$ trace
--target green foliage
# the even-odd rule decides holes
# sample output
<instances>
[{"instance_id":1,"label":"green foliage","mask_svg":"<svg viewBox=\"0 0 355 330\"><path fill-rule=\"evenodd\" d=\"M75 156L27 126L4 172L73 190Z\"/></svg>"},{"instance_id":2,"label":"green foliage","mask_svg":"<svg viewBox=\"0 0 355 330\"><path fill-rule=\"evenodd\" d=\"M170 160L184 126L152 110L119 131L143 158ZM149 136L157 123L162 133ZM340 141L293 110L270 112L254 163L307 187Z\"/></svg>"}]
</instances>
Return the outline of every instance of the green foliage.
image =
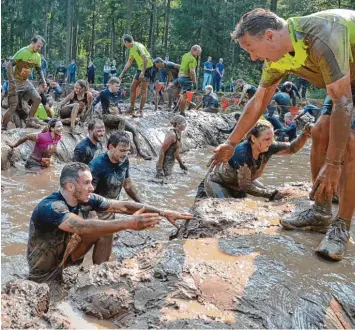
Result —
<instances>
[{"instance_id":1,"label":"green foliage","mask_svg":"<svg viewBox=\"0 0 355 330\"><path fill-rule=\"evenodd\" d=\"M127 59L127 52L120 39L123 34L129 32L152 52L152 56L165 56L165 39L167 43L166 49L171 61L180 62L182 55L188 51L192 45L199 43L202 47L199 74L200 82L203 75L203 63L210 55L215 63L220 57L224 58L226 70L225 83L229 85L230 78L243 78L250 83L258 84L262 63L253 63L245 52L230 39L230 33L242 15L253 8L260 7L270 8L272 0L257 0L253 1L235 0L103 0L2 0L2 20L1 25L2 57L9 57L29 42L34 33L38 33L46 37L47 43L44 54L48 61L49 71L53 72L60 61L64 60L68 66L72 58L76 59L78 67L78 78L85 78L87 63L91 57L96 67L96 81L102 81L103 66L107 59L116 59L118 73ZM277 0L277 13L284 18L305 15L321 10L340 7L355 9L355 0ZM134 70L130 70L129 74L133 76ZM167 6L170 2L170 14ZM156 13L153 9L156 4Z\"/></svg>"}]
</instances>

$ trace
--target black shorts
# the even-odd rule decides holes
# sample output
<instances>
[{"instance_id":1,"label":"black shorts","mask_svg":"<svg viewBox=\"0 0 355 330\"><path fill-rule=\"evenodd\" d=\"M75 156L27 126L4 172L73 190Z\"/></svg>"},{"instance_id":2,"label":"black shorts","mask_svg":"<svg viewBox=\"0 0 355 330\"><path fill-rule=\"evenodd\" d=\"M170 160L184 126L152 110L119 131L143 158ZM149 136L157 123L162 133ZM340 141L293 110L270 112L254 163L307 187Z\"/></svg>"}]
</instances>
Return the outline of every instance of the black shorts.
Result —
<instances>
[{"instance_id":1,"label":"black shorts","mask_svg":"<svg viewBox=\"0 0 355 330\"><path fill-rule=\"evenodd\" d=\"M330 96L328 95L327 95L323 103L323 105L321 109L321 115L328 115L330 116L332 112L333 103ZM353 106L354 108L355 104L355 89L353 86L352 88ZM355 118L353 118L351 127L354 131L355 129Z\"/></svg>"},{"instance_id":2,"label":"black shorts","mask_svg":"<svg viewBox=\"0 0 355 330\"><path fill-rule=\"evenodd\" d=\"M149 67L151 68L146 68L144 75L144 81L147 82L153 82L152 79L153 79L152 75L153 71L153 67ZM137 70L135 75L134 80L139 80L139 77L141 73L141 70Z\"/></svg>"}]
</instances>

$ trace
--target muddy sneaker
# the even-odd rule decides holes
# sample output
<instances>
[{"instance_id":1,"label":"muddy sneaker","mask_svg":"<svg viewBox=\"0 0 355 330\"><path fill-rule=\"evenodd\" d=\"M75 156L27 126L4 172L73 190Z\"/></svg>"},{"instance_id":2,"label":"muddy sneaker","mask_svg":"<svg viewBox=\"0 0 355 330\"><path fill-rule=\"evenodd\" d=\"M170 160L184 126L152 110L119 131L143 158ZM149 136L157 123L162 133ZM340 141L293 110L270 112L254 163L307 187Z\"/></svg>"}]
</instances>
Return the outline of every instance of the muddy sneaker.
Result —
<instances>
[{"instance_id":1,"label":"muddy sneaker","mask_svg":"<svg viewBox=\"0 0 355 330\"><path fill-rule=\"evenodd\" d=\"M74 128L72 127L69 128L69 133L73 135L79 135L81 134L81 130L76 126Z\"/></svg>"},{"instance_id":2,"label":"muddy sneaker","mask_svg":"<svg viewBox=\"0 0 355 330\"><path fill-rule=\"evenodd\" d=\"M186 116L185 112L180 112L179 114L182 116L186 117Z\"/></svg>"},{"instance_id":3,"label":"muddy sneaker","mask_svg":"<svg viewBox=\"0 0 355 330\"><path fill-rule=\"evenodd\" d=\"M291 230L296 229L321 232L326 234L327 229L331 222L332 218L332 214L331 212L317 206L313 206L313 208L304 211L297 214L290 215L290 216L280 220L280 224L286 229Z\"/></svg>"},{"instance_id":4,"label":"muddy sneaker","mask_svg":"<svg viewBox=\"0 0 355 330\"><path fill-rule=\"evenodd\" d=\"M37 129L41 127L41 126L42 125L37 122L36 121L34 118L28 118L26 121L26 127L29 128L35 128Z\"/></svg>"},{"instance_id":5,"label":"muddy sneaker","mask_svg":"<svg viewBox=\"0 0 355 330\"><path fill-rule=\"evenodd\" d=\"M339 218L334 220L330 226L325 236L316 249L316 252L324 257L335 261L339 261L343 259L346 247L346 243L350 240L350 233L344 220Z\"/></svg>"},{"instance_id":6,"label":"muddy sneaker","mask_svg":"<svg viewBox=\"0 0 355 330\"><path fill-rule=\"evenodd\" d=\"M137 111L136 113L132 114L132 117L136 118L140 118L143 117L143 111Z\"/></svg>"},{"instance_id":7,"label":"muddy sneaker","mask_svg":"<svg viewBox=\"0 0 355 330\"><path fill-rule=\"evenodd\" d=\"M145 160L150 160L153 158L151 156L144 153L140 152L139 155L141 157Z\"/></svg>"}]
</instances>

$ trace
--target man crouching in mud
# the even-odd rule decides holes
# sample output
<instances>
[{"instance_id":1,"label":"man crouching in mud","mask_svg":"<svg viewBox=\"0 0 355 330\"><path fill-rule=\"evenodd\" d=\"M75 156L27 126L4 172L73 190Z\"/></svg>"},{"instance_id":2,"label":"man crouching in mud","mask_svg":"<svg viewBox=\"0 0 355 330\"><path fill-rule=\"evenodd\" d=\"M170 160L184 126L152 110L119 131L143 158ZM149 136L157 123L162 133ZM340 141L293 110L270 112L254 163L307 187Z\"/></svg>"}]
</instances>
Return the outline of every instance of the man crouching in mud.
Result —
<instances>
[{"instance_id":1,"label":"man crouching in mud","mask_svg":"<svg viewBox=\"0 0 355 330\"><path fill-rule=\"evenodd\" d=\"M159 223L161 215L173 224L178 219L191 219L192 215L169 210L163 210L139 203L111 200L92 193L94 189L92 185L92 177L89 167L82 163L74 162L66 165L62 170L60 178L60 189L42 200L36 207L31 216L29 232L29 239L27 249L27 258L29 266L29 279L41 283L56 278L61 278L62 268L81 260L94 244L96 245L93 254L93 261L100 256L100 241L104 236L123 230L142 230L155 227ZM87 219L90 211L129 214L133 216L110 221L97 219Z\"/></svg>"},{"instance_id":2,"label":"man crouching in mud","mask_svg":"<svg viewBox=\"0 0 355 330\"><path fill-rule=\"evenodd\" d=\"M281 225L286 229L316 230L327 233L315 251L321 255L334 260L340 260L344 257L346 243L349 241L351 220L355 209L355 123L353 119L355 91L355 11L345 10L329 10L302 17L290 18L286 21L269 11L262 9L256 9L242 16L232 36L250 55L252 60L265 60L261 81L255 94L246 106L238 124L225 144L220 145L216 150L215 163L226 162L231 158L235 147L255 124L269 103L280 81L291 72L322 88L326 88L329 96L321 115L312 131L311 165L313 186L310 198L315 198L315 204L311 209L281 220ZM331 199L339 193L339 210L337 216L332 220Z\"/></svg>"}]
</instances>

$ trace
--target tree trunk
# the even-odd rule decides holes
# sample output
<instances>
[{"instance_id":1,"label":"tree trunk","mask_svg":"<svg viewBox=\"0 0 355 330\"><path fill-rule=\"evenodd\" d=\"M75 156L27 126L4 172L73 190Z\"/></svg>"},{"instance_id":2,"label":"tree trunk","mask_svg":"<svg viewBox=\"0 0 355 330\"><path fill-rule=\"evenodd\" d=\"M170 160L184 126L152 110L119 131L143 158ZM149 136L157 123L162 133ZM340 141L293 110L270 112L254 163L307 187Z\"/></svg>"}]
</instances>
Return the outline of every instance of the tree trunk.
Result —
<instances>
[{"instance_id":1,"label":"tree trunk","mask_svg":"<svg viewBox=\"0 0 355 330\"><path fill-rule=\"evenodd\" d=\"M115 15L114 11L112 11L111 20L111 58L113 59L115 56L116 40L115 40L116 35L115 30Z\"/></svg>"},{"instance_id":2,"label":"tree trunk","mask_svg":"<svg viewBox=\"0 0 355 330\"><path fill-rule=\"evenodd\" d=\"M76 59L77 49L77 36L78 26L77 19L74 20L73 29L72 43L71 60Z\"/></svg>"},{"instance_id":3,"label":"tree trunk","mask_svg":"<svg viewBox=\"0 0 355 330\"><path fill-rule=\"evenodd\" d=\"M131 32L131 28L132 14L132 10L133 0L126 0L127 11L126 14L126 21L125 32L126 34L130 34Z\"/></svg>"},{"instance_id":4,"label":"tree trunk","mask_svg":"<svg viewBox=\"0 0 355 330\"><path fill-rule=\"evenodd\" d=\"M45 7L44 24L44 40L46 41L43 47L43 55L45 59L47 56L47 51L48 33L48 27L50 16L51 11L53 2L51 0L48 5L47 3Z\"/></svg>"},{"instance_id":5,"label":"tree trunk","mask_svg":"<svg viewBox=\"0 0 355 330\"><path fill-rule=\"evenodd\" d=\"M169 31L170 23L171 5L171 0L167 0L166 16L165 25L164 42L164 54L166 57L168 45Z\"/></svg>"},{"instance_id":6,"label":"tree trunk","mask_svg":"<svg viewBox=\"0 0 355 330\"><path fill-rule=\"evenodd\" d=\"M95 55L95 31L96 15L95 10L96 12L96 0L92 0L92 7L93 5L92 12L92 22L91 39L91 46L90 57L92 62Z\"/></svg>"},{"instance_id":7,"label":"tree trunk","mask_svg":"<svg viewBox=\"0 0 355 330\"><path fill-rule=\"evenodd\" d=\"M52 51L52 42L53 38L54 22L54 18L55 14L54 7L51 8L50 17L50 22L48 35L48 39L47 58L46 60L48 61L51 57Z\"/></svg>"},{"instance_id":8,"label":"tree trunk","mask_svg":"<svg viewBox=\"0 0 355 330\"><path fill-rule=\"evenodd\" d=\"M153 0L152 7L152 12L151 29L150 48L150 52L153 57L155 56L155 49L156 31L156 25L157 9L157 5L156 0Z\"/></svg>"},{"instance_id":9,"label":"tree trunk","mask_svg":"<svg viewBox=\"0 0 355 330\"><path fill-rule=\"evenodd\" d=\"M67 27L66 46L66 62L67 64L70 63L71 49L72 31L72 6L72 0L67 0Z\"/></svg>"},{"instance_id":10,"label":"tree trunk","mask_svg":"<svg viewBox=\"0 0 355 330\"><path fill-rule=\"evenodd\" d=\"M270 10L275 13L277 12L277 4L278 0L271 0Z\"/></svg>"}]
</instances>

